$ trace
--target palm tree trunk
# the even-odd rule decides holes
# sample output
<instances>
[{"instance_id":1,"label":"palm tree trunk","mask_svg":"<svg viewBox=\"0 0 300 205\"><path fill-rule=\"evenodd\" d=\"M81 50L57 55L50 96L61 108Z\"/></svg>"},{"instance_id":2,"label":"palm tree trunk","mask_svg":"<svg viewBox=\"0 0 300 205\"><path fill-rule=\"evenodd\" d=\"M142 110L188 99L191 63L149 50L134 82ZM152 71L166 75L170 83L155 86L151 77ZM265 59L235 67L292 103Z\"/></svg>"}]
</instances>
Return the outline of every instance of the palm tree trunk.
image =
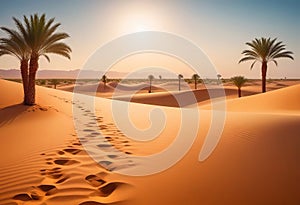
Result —
<instances>
[{"instance_id":1,"label":"palm tree trunk","mask_svg":"<svg viewBox=\"0 0 300 205\"><path fill-rule=\"evenodd\" d=\"M28 84L28 60L21 60L21 66L20 66L22 81L23 86L24 98L23 103L25 104L27 98Z\"/></svg>"},{"instance_id":2,"label":"palm tree trunk","mask_svg":"<svg viewBox=\"0 0 300 205\"><path fill-rule=\"evenodd\" d=\"M238 96L240 99L241 95L241 88L238 88Z\"/></svg>"},{"instance_id":3,"label":"palm tree trunk","mask_svg":"<svg viewBox=\"0 0 300 205\"><path fill-rule=\"evenodd\" d=\"M179 91L181 91L181 89L180 78L179 79Z\"/></svg>"},{"instance_id":4,"label":"palm tree trunk","mask_svg":"<svg viewBox=\"0 0 300 205\"><path fill-rule=\"evenodd\" d=\"M195 80L195 89L197 89L197 80Z\"/></svg>"},{"instance_id":5,"label":"palm tree trunk","mask_svg":"<svg viewBox=\"0 0 300 205\"><path fill-rule=\"evenodd\" d=\"M262 91L263 93L266 92L266 80L267 66L267 62L263 62L262 65Z\"/></svg>"},{"instance_id":6,"label":"palm tree trunk","mask_svg":"<svg viewBox=\"0 0 300 205\"><path fill-rule=\"evenodd\" d=\"M36 74L38 67L38 57L31 57L30 61L29 74L28 86L27 97L25 104L30 106L35 104L35 82Z\"/></svg>"},{"instance_id":7,"label":"palm tree trunk","mask_svg":"<svg viewBox=\"0 0 300 205\"><path fill-rule=\"evenodd\" d=\"M152 91L152 80L150 80L150 84L149 93L153 92Z\"/></svg>"}]
</instances>

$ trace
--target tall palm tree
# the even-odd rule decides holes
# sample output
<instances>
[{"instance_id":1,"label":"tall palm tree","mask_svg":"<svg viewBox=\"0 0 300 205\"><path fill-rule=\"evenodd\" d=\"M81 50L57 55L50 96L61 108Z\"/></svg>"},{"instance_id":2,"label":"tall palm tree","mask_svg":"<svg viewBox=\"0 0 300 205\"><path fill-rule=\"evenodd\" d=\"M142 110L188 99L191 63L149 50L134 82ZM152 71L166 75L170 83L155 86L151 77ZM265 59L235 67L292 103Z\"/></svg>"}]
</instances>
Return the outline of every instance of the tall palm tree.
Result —
<instances>
[{"instance_id":1,"label":"tall palm tree","mask_svg":"<svg viewBox=\"0 0 300 205\"><path fill-rule=\"evenodd\" d=\"M149 93L153 92L152 91L152 81L154 80L154 76L153 75L149 75L148 77L149 81Z\"/></svg>"},{"instance_id":2,"label":"tall palm tree","mask_svg":"<svg viewBox=\"0 0 300 205\"><path fill-rule=\"evenodd\" d=\"M181 80L183 77L183 75L182 74L178 74L178 79L179 87L179 91L181 91Z\"/></svg>"},{"instance_id":3,"label":"tall palm tree","mask_svg":"<svg viewBox=\"0 0 300 205\"><path fill-rule=\"evenodd\" d=\"M248 42L246 43L250 48L249 50L245 50L241 53L245 56L241 59L240 59L239 63L250 60L254 60L250 68L252 69L256 62L261 62L262 64L261 70L262 74L262 92L266 92L266 76L268 64L270 62L274 62L277 67L278 64L276 60L276 59L281 58L289 58L293 60L294 60L293 56L291 51L287 51L284 44L283 45L281 41L277 42L277 39L263 38L259 39L255 38L252 42Z\"/></svg>"},{"instance_id":4,"label":"tall palm tree","mask_svg":"<svg viewBox=\"0 0 300 205\"><path fill-rule=\"evenodd\" d=\"M60 23L53 24L55 19L53 18L47 21L45 14L39 16L38 14L34 14L28 18L24 15L24 26L21 21L15 18L14 19L16 25L20 34L23 38L30 51L30 53L28 83L27 98L25 104L28 105L35 105L35 83L36 73L38 69L39 65L39 57L44 56L50 63L50 57L46 54L57 54L70 59L71 48L60 41L69 37L68 33L60 32L62 33L55 32L60 25Z\"/></svg>"},{"instance_id":5,"label":"tall palm tree","mask_svg":"<svg viewBox=\"0 0 300 205\"><path fill-rule=\"evenodd\" d=\"M234 84L236 87L237 85L238 91L238 97L241 97L241 89L247 81L247 79L242 76L234 76L236 77L232 77L231 80Z\"/></svg>"},{"instance_id":6,"label":"tall palm tree","mask_svg":"<svg viewBox=\"0 0 300 205\"><path fill-rule=\"evenodd\" d=\"M193 74L192 79L193 81L194 79L195 89L197 89L197 85L199 78L200 78L198 74Z\"/></svg>"},{"instance_id":7,"label":"tall palm tree","mask_svg":"<svg viewBox=\"0 0 300 205\"><path fill-rule=\"evenodd\" d=\"M20 67L23 86L24 98L23 103L25 103L26 102L28 86L28 63L30 56L29 50L24 40L20 34L14 30L13 30L3 27L0 28L9 35L9 38L1 38L0 41L0 56L5 55L11 55L17 58L20 62Z\"/></svg>"}]
</instances>

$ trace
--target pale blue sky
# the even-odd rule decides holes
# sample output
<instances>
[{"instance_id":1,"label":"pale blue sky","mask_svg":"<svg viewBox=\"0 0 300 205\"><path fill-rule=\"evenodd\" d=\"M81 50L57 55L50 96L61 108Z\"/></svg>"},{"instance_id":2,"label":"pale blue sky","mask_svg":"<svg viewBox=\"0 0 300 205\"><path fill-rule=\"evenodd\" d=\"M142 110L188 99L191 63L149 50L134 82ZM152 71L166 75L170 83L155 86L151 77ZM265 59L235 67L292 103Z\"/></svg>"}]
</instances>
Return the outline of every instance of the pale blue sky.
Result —
<instances>
[{"instance_id":1,"label":"pale blue sky","mask_svg":"<svg viewBox=\"0 0 300 205\"><path fill-rule=\"evenodd\" d=\"M85 63L89 56L93 54L102 44L125 34L144 30L167 31L185 37L201 48L208 56L219 72L225 77L230 77L234 75L244 75L249 78L260 78L260 70L258 65L250 72L250 62L238 65L237 63L241 56L241 51L246 48L245 42L257 37L277 37L287 45L287 49L294 52L295 61L285 60L279 60L279 68L271 65L268 74L271 78L291 77L300 78L300 63L299 59L300 47L299 37L300 33L300 1L296 0L278 1L260 1L256 0L250 1L239 0L173 1L145 1L139 0L131 1L71 0L65 1L61 0L12 0L8 1L1 1L0 14L0 26L14 27L11 17L22 18L22 14L29 15L35 13L45 13L49 17L55 17L57 21L62 23L61 30L70 34L71 38L66 41L73 48L72 61L59 57L53 56L50 64L42 59L40 65L40 69L80 69ZM18 68L18 63L13 57L0 57L0 68ZM127 68L120 68L121 73ZM5 34L0 32L1 37Z\"/></svg>"}]
</instances>

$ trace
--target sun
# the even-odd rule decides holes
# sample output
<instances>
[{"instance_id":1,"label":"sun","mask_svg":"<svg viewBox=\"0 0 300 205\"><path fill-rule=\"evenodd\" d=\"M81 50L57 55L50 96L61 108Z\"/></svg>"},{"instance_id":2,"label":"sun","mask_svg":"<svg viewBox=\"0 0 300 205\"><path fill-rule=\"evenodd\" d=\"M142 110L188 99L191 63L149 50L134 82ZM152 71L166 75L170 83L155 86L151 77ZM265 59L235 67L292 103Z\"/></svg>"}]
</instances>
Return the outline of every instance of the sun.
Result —
<instances>
[{"instance_id":1,"label":"sun","mask_svg":"<svg viewBox=\"0 0 300 205\"><path fill-rule=\"evenodd\" d=\"M128 33L135 32L151 31L156 30L160 30L161 25L160 24L156 17L151 15L147 15L147 13L139 13L135 12L137 13L128 14L122 19L120 19L120 24L122 32Z\"/></svg>"},{"instance_id":2,"label":"sun","mask_svg":"<svg viewBox=\"0 0 300 205\"><path fill-rule=\"evenodd\" d=\"M132 29L136 32L140 32L154 30L152 29L151 28L151 27L144 24L139 24L141 25L136 25L135 28Z\"/></svg>"},{"instance_id":3,"label":"sun","mask_svg":"<svg viewBox=\"0 0 300 205\"><path fill-rule=\"evenodd\" d=\"M155 28L155 24L154 19L151 18L147 16L143 15L135 15L137 16L133 16L129 19L128 20L127 25L128 23L128 27L127 29L134 32L139 32L153 30Z\"/></svg>"}]
</instances>

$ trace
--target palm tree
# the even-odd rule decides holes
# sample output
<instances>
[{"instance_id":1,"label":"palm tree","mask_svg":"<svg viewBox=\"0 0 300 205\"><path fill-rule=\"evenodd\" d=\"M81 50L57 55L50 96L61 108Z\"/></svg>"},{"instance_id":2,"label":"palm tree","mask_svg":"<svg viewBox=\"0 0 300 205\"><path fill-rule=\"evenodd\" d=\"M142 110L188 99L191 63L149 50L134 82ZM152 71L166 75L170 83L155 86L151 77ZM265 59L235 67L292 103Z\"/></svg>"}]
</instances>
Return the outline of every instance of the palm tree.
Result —
<instances>
[{"instance_id":1,"label":"palm tree","mask_svg":"<svg viewBox=\"0 0 300 205\"><path fill-rule=\"evenodd\" d=\"M59 84L59 80L57 79L51 79L50 82L54 87L55 90L58 84Z\"/></svg>"},{"instance_id":2,"label":"palm tree","mask_svg":"<svg viewBox=\"0 0 300 205\"><path fill-rule=\"evenodd\" d=\"M25 103L26 102L28 86L28 63L30 56L29 50L23 38L19 33L14 30L13 30L3 27L0 28L9 35L9 38L1 38L0 41L0 56L5 55L11 55L17 58L20 62L20 67L23 86L24 98L23 103Z\"/></svg>"},{"instance_id":3,"label":"palm tree","mask_svg":"<svg viewBox=\"0 0 300 205\"><path fill-rule=\"evenodd\" d=\"M178 74L178 78L179 86L179 91L181 91L181 80L183 77L183 75L182 74Z\"/></svg>"},{"instance_id":4,"label":"palm tree","mask_svg":"<svg viewBox=\"0 0 300 205\"><path fill-rule=\"evenodd\" d=\"M18 33L22 37L30 52L29 68L28 81L27 97L25 103L27 105L35 105L35 83L36 73L38 69L39 65L39 57L44 56L50 63L50 57L46 54L57 54L70 59L71 48L60 41L69 37L69 35L65 33L56 33L57 28L60 26L60 22L53 25L55 19L53 18L47 21L45 14L39 16L38 14L34 14L28 18L24 15L24 26L21 21L15 18L13 18L18 29Z\"/></svg>"},{"instance_id":5,"label":"palm tree","mask_svg":"<svg viewBox=\"0 0 300 205\"><path fill-rule=\"evenodd\" d=\"M241 87L244 86L244 85L247 81L247 79L242 76L234 76L236 77L232 77L231 80L234 84L236 87L237 85L238 91L238 97L241 97Z\"/></svg>"},{"instance_id":6,"label":"palm tree","mask_svg":"<svg viewBox=\"0 0 300 205\"><path fill-rule=\"evenodd\" d=\"M194 80L195 85L195 89L197 89L197 85L199 78L200 78L198 74L193 74L192 79L193 80Z\"/></svg>"},{"instance_id":7,"label":"palm tree","mask_svg":"<svg viewBox=\"0 0 300 205\"><path fill-rule=\"evenodd\" d=\"M220 83L220 78L223 76L221 74L217 74L218 82L219 85Z\"/></svg>"},{"instance_id":8,"label":"palm tree","mask_svg":"<svg viewBox=\"0 0 300 205\"><path fill-rule=\"evenodd\" d=\"M281 58L289 58L293 60L294 60L293 56L291 51L287 51L284 44L283 45L281 41L277 42L276 43L277 39L276 38L271 40L270 38L266 39L267 38L263 38L259 39L255 38L256 39L251 41L253 42L247 42L246 45L250 46L250 50L245 50L241 53L245 56L239 61L239 63L250 60L254 60L250 68L252 69L256 62L261 62L262 64L261 70L262 74L262 92L266 92L266 76L268 64L270 62L274 62L277 67L278 64L276 60L276 59Z\"/></svg>"},{"instance_id":9,"label":"palm tree","mask_svg":"<svg viewBox=\"0 0 300 205\"><path fill-rule=\"evenodd\" d=\"M105 89L107 81L107 76L105 75L103 75L101 79L101 80L104 84L104 89Z\"/></svg>"},{"instance_id":10,"label":"palm tree","mask_svg":"<svg viewBox=\"0 0 300 205\"><path fill-rule=\"evenodd\" d=\"M154 80L154 76L153 75L149 75L148 77L149 81L149 93L153 92L152 91L152 81Z\"/></svg>"}]
</instances>

